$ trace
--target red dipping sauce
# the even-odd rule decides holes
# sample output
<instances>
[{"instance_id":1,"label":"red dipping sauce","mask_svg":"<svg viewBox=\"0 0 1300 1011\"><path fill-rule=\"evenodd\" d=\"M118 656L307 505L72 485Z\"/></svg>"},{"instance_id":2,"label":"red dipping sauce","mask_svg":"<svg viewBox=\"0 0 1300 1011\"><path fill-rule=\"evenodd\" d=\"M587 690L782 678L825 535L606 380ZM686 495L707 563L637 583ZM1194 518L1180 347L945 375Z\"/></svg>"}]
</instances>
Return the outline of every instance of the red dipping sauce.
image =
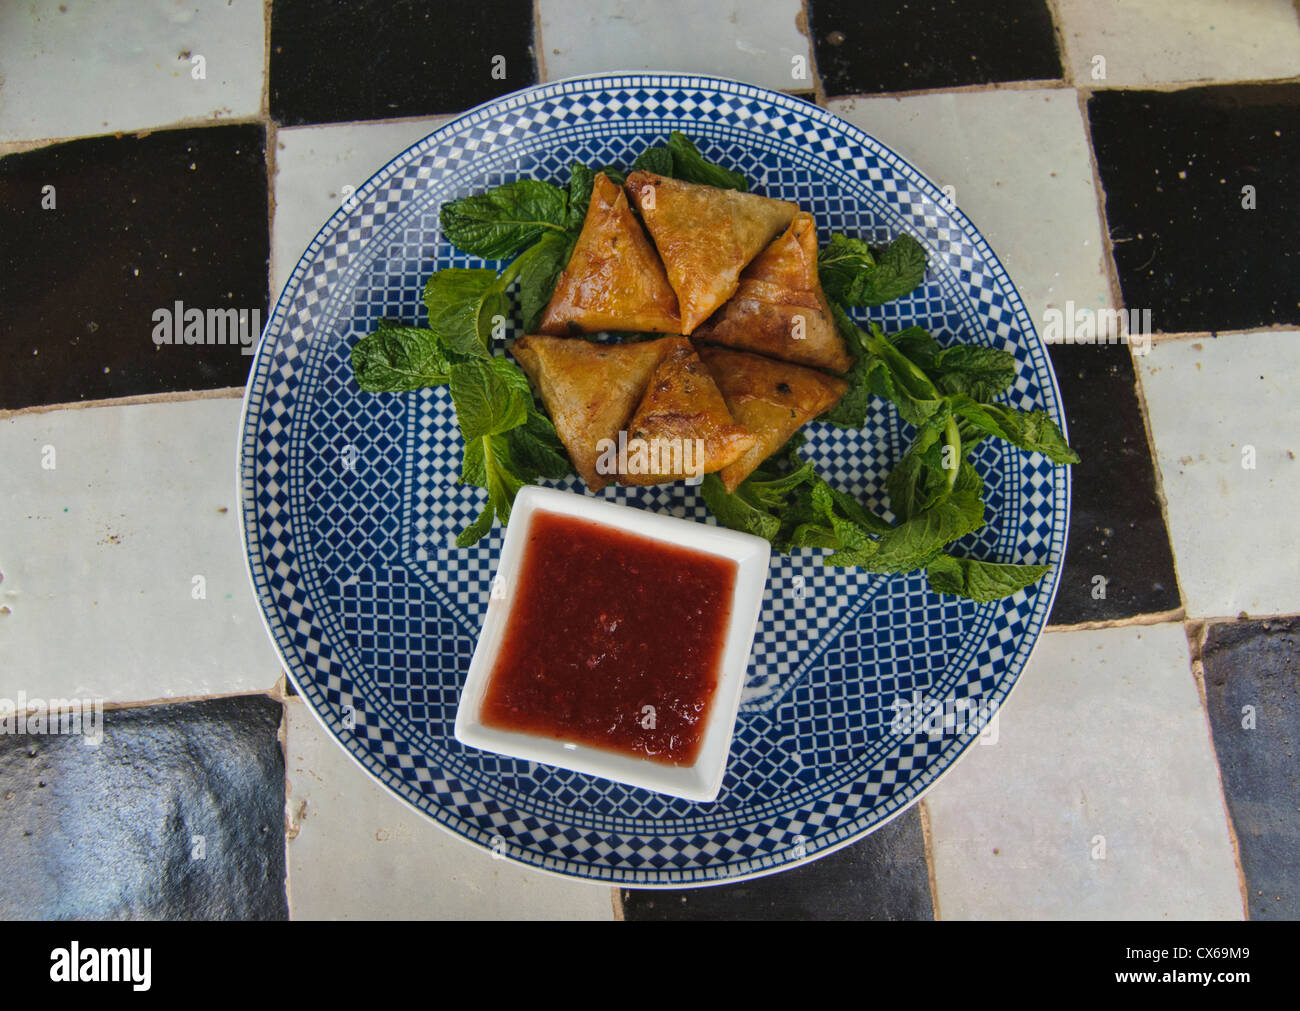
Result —
<instances>
[{"instance_id":1,"label":"red dipping sauce","mask_svg":"<svg viewBox=\"0 0 1300 1011\"><path fill-rule=\"evenodd\" d=\"M690 765L695 760L719 677L737 570L735 561L629 534L611 526L539 510L532 518L511 612L479 714L484 725L608 749L672 765Z\"/></svg>"}]
</instances>

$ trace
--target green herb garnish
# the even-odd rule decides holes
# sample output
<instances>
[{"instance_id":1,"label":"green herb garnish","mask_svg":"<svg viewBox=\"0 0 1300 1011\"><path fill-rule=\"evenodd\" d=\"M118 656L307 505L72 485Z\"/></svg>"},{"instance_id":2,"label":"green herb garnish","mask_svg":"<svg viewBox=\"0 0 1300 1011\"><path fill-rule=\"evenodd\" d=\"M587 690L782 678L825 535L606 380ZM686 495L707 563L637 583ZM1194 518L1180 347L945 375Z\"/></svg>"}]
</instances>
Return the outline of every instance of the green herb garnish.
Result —
<instances>
[{"instance_id":1,"label":"green herb garnish","mask_svg":"<svg viewBox=\"0 0 1300 1011\"><path fill-rule=\"evenodd\" d=\"M926 255L919 242L905 233L881 248L837 233L819 253L819 274L839 329L855 359L844 398L820 421L861 429L873 396L889 400L916 432L911 445L885 479L892 522L825 481L797 451L804 438L798 434L729 495L716 475L706 475L700 492L720 524L765 538L780 552L809 548L826 550L825 564L856 566L885 574L925 570L931 589L985 603L1032 585L1050 569L1044 565L1016 565L953 557L947 546L984 526L983 480L966 457L982 439L996 436L1062 465L1079 461L1048 414L992 403L1015 381L1016 360L1004 350L972 345L941 346L920 326L887 336L874 322L862 327L850 316L850 309L877 306L910 293L925 279ZM521 180L443 205L439 217L443 234L461 251L490 260L514 259L501 270L451 268L432 275L424 291L429 326L422 328L386 320L353 347L352 361L358 384L365 392L403 392L447 383L465 444L460 482L487 489L488 501L477 519L456 538L465 547L489 532L496 517L505 524L518 489L541 478L557 479L571 472L570 462L551 422L534 401L526 376L511 360L493 353L493 337L506 319L516 316L527 333L535 329L582 229L597 171L622 184L623 172L574 163L565 189L537 180ZM644 150L631 167L697 183L746 191L745 177L705 159L690 139L674 131L665 143ZM659 335L622 335L629 340Z\"/></svg>"},{"instance_id":2,"label":"green herb garnish","mask_svg":"<svg viewBox=\"0 0 1300 1011\"><path fill-rule=\"evenodd\" d=\"M743 175L710 162L704 158L695 144L681 132L673 131L665 145L652 146L641 153L633 164L633 170L641 170L689 182L742 191L748 191L748 182Z\"/></svg>"}]
</instances>

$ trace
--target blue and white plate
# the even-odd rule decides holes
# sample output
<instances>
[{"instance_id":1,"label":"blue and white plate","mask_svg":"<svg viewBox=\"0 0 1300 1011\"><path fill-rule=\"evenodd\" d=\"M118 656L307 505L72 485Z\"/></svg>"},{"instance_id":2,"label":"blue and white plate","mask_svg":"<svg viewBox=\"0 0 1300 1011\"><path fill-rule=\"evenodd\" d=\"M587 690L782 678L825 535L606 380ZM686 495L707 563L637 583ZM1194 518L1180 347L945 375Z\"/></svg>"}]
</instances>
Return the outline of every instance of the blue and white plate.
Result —
<instances>
[{"instance_id":1,"label":"blue and white plate","mask_svg":"<svg viewBox=\"0 0 1300 1011\"><path fill-rule=\"evenodd\" d=\"M734 81L700 76L624 74L561 81L502 98L454 120L392 160L329 220L300 259L263 333L249 383L241 432L240 490L249 569L270 632L301 695L347 751L385 786L448 830L501 856L546 871L638 887L701 885L774 872L834 851L900 813L956 761L1015 682L1047 618L1066 542L1069 471L992 439L981 443L975 462L987 483L988 527L959 546L969 557L1056 565L1041 583L998 603L981 605L933 594L921 574L887 577L823 566L820 551L774 558L726 779L718 802L705 805L466 748L452 738L456 707L489 591L501 538L499 528L471 549L455 548L454 537L479 512L486 492L457 484L461 442L445 388L389 395L362 394L352 378L349 349L383 317L423 322L422 286L435 269L482 264L456 251L438 232L439 205L523 176L567 183L569 162L625 165L676 128L697 141L705 156L743 172L756 192L796 202L815 216L823 243L832 230L880 243L906 230L922 241L931 259L927 282L909 297L871 312L888 331L919 323L944 343L960 340L1008 349L1021 365L1008 402L1063 417L1049 358L1009 277L978 231L939 189L882 143L806 101ZM883 478L910 438L893 407L877 401L861 433L810 424L805 450L829 481L883 509ZM709 519L695 488L673 486L605 490L611 499L680 516Z\"/></svg>"}]
</instances>

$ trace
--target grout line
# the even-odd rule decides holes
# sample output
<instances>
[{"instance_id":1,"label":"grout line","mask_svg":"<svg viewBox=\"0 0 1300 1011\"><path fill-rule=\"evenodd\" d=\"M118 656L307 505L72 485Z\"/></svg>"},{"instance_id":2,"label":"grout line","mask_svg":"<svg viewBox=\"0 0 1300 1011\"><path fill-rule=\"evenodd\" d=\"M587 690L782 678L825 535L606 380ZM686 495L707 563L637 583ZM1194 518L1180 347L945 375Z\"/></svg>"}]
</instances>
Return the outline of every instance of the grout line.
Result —
<instances>
[{"instance_id":1,"label":"grout line","mask_svg":"<svg viewBox=\"0 0 1300 1011\"><path fill-rule=\"evenodd\" d=\"M1058 633L1119 628L1149 626L1186 620L1185 609L1180 607L1166 611L1141 614L1113 619L1103 619L1072 624L1048 625L1044 627L1044 633Z\"/></svg>"},{"instance_id":2,"label":"grout line","mask_svg":"<svg viewBox=\"0 0 1300 1011\"><path fill-rule=\"evenodd\" d=\"M115 130L58 137L15 140L0 142L0 157L32 150L80 141L112 137L120 139L128 137L143 139L154 133L159 133L200 128L212 128L234 125L262 125L264 121L261 111L253 114L237 116L218 116L186 117L163 124L123 130Z\"/></svg>"},{"instance_id":3,"label":"grout line","mask_svg":"<svg viewBox=\"0 0 1300 1011\"><path fill-rule=\"evenodd\" d=\"M1190 668L1196 687L1214 762L1216 778L1228 836L1233 853L1233 859L1242 901L1244 920L1250 920L1249 888L1241 858L1240 844L1229 806L1223 782L1222 766L1214 741L1213 724L1209 714L1207 693L1205 685L1203 658L1206 624L1199 620L1188 620L1184 625L1191 660Z\"/></svg>"},{"instance_id":4,"label":"grout line","mask_svg":"<svg viewBox=\"0 0 1300 1011\"><path fill-rule=\"evenodd\" d=\"M266 121L270 121L269 103L271 50L272 40L272 0L264 0L263 6L264 20L263 75L263 83L260 107L262 118Z\"/></svg>"},{"instance_id":5,"label":"grout line","mask_svg":"<svg viewBox=\"0 0 1300 1011\"><path fill-rule=\"evenodd\" d=\"M1222 336L1235 335L1244 335L1260 333L1292 333L1300 329L1300 323L1276 323L1251 327L1224 329L1213 331L1165 332L1153 333L1149 337L1153 345L1193 339L1206 340L1215 340Z\"/></svg>"},{"instance_id":6,"label":"grout line","mask_svg":"<svg viewBox=\"0 0 1300 1011\"><path fill-rule=\"evenodd\" d=\"M275 191L278 140L277 136L278 126L271 117L269 106L272 38L272 0L264 0L264 39L263 82L261 109L264 128L264 162L267 174L267 277L266 281L267 299L267 317L268 321L275 307L275 299L278 293L274 289L274 225L276 204Z\"/></svg>"},{"instance_id":7,"label":"grout line","mask_svg":"<svg viewBox=\"0 0 1300 1011\"><path fill-rule=\"evenodd\" d=\"M121 702L103 701L104 712L112 712L168 705L207 701L221 699L266 696L277 702L284 702L276 696L274 686L268 689L167 697Z\"/></svg>"},{"instance_id":8,"label":"grout line","mask_svg":"<svg viewBox=\"0 0 1300 1011\"><path fill-rule=\"evenodd\" d=\"M1031 91L1064 90L1072 87L1059 78L1021 81L996 82L895 91L840 94L827 96L829 101L836 101L864 99L893 98L897 99L911 97L1007 91Z\"/></svg>"},{"instance_id":9,"label":"grout line","mask_svg":"<svg viewBox=\"0 0 1300 1011\"><path fill-rule=\"evenodd\" d=\"M282 713L280 726L277 732L277 740L280 744L284 765L283 802L284 862L284 888L287 917L292 920L292 905L290 874L291 863L290 856L290 844L302 829L300 820L295 832L291 803L291 784L289 776L290 763L288 735L289 715L282 698Z\"/></svg>"},{"instance_id":10,"label":"grout line","mask_svg":"<svg viewBox=\"0 0 1300 1011\"><path fill-rule=\"evenodd\" d=\"M135 406L156 403L186 402L211 399L242 399L246 388L241 386L216 388L208 390L173 391L85 401L35 405L9 410L0 410L0 422L21 416L39 414L57 411L90 409L109 407Z\"/></svg>"},{"instance_id":11,"label":"grout line","mask_svg":"<svg viewBox=\"0 0 1300 1011\"><path fill-rule=\"evenodd\" d=\"M1139 411L1142 418L1153 472L1154 482L1166 539L1169 547L1178 599L1185 602L1187 597L1182 590L1179 561L1173 540L1168 501L1164 486L1162 470L1143 383L1141 364L1130 345L1129 349L1135 376L1135 393L1138 399Z\"/></svg>"},{"instance_id":12,"label":"grout line","mask_svg":"<svg viewBox=\"0 0 1300 1011\"><path fill-rule=\"evenodd\" d=\"M828 100L824 83L821 76L817 60L816 49L808 6L808 0L801 0L800 8L795 17L795 29L807 40L809 65L812 84L812 96L813 104L825 108Z\"/></svg>"},{"instance_id":13,"label":"grout line","mask_svg":"<svg viewBox=\"0 0 1300 1011\"><path fill-rule=\"evenodd\" d=\"M540 8L540 0L533 0L533 46L536 74L539 85L546 83L548 79L546 73L543 49L543 41L542 24Z\"/></svg>"},{"instance_id":14,"label":"grout line","mask_svg":"<svg viewBox=\"0 0 1300 1011\"><path fill-rule=\"evenodd\" d=\"M934 855L932 829L928 807L923 797L917 804L923 840L923 848L934 921L942 921L939 903Z\"/></svg>"},{"instance_id":15,"label":"grout line","mask_svg":"<svg viewBox=\"0 0 1300 1011\"><path fill-rule=\"evenodd\" d=\"M1284 621L1289 621L1300 618L1300 612L1265 614L1249 614L1245 611L1233 616L1215 616L1191 618L1185 619L1197 623L1207 628L1212 625L1223 624L1231 624L1243 621L1258 621L1263 622L1275 620Z\"/></svg>"},{"instance_id":16,"label":"grout line","mask_svg":"<svg viewBox=\"0 0 1300 1011\"><path fill-rule=\"evenodd\" d=\"M1057 43L1057 52L1061 63L1063 78L1066 84L1072 87L1075 85L1072 60L1065 36L1065 19L1059 8L1059 0L1047 0L1049 15L1052 21Z\"/></svg>"},{"instance_id":17,"label":"grout line","mask_svg":"<svg viewBox=\"0 0 1300 1011\"><path fill-rule=\"evenodd\" d=\"M1121 309L1125 305L1117 267L1108 219L1105 212L1107 199L1093 140L1086 96L1083 90L1075 87L1076 99L1087 147L1088 155L1094 186L1095 200L1102 246L1102 266L1110 293L1112 308Z\"/></svg>"},{"instance_id":18,"label":"grout line","mask_svg":"<svg viewBox=\"0 0 1300 1011\"><path fill-rule=\"evenodd\" d=\"M1094 93L1105 92L1157 92L1168 93L1209 88L1261 87L1283 85L1300 83L1300 75L1294 75L1289 77L1229 79L1205 78L1174 81L1145 82L1137 84L1106 86L1078 83L1074 85L1078 91L1089 96Z\"/></svg>"},{"instance_id":19,"label":"grout line","mask_svg":"<svg viewBox=\"0 0 1300 1011\"><path fill-rule=\"evenodd\" d=\"M272 120L268 119L265 128L265 161L267 176L267 217L266 222L268 242L267 251L267 303L266 318L268 323L275 309L278 293L274 288L274 280L273 273L275 266L274 230L277 203L276 194L278 127Z\"/></svg>"},{"instance_id":20,"label":"grout line","mask_svg":"<svg viewBox=\"0 0 1300 1011\"><path fill-rule=\"evenodd\" d=\"M1072 73L1068 77L1063 73L1063 77L1025 80L1005 81L904 90L838 94L827 97L833 101L881 98L900 98L937 95L1013 91L1075 90L1083 103L1095 92L1174 92L1204 88L1268 86L1300 83L1300 75L1285 78L1220 80L1216 79L1148 83L1110 87L1097 87L1072 81Z\"/></svg>"}]
</instances>

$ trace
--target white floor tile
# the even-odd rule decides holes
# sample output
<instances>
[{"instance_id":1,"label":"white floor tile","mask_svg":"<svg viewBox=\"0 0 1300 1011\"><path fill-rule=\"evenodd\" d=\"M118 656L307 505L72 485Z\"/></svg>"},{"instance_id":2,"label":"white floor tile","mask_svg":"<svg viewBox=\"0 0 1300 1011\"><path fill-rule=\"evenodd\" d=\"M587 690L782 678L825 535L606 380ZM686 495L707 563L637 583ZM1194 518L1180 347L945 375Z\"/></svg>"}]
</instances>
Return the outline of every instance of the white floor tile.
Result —
<instances>
[{"instance_id":1,"label":"white floor tile","mask_svg":"<svg viewBox=\"0 0 1300 1011\"><path fill-rule=\"evenodd\" d=\"M1008 271L1041 335L1048 309L1065 312L1067 300L1079 308L1110 309L1112 304L1105 267L1095 188L1083 121L1073 89L1016 90L831 101L827 108L860 127L905 158L940 187L954 187L949 192L957 207L973 221Z\"/></svg>"},{"instance_id":2,"label":"white floor tile","mask_svg":"<svg viewBox=\"0 0 1300 1011\"><path fill-rule=\"evenodd\" d=\"M808 38L796 27L803 5L797 0L771 0L762 4L749 4L736 0L666 0L652 4L615 0L575 3L570 0L539 0L540 26L537 47L545 79L554 80L575 75L618 70L658 70L716 74L783 91L813 91L814 83Z\"/></svg>"},{"instance_id":3,"label":"white floor tile","mask_svg":"<svg viewBox=\"0 0 1300 1011\"><path fill-rule=\"evenodd\" d=\"M1075 83L1095 87L1117 87L1179 82L1255 80L1290 77L1300 73L1300 21L1291 0L1062 0L1057 0L1056 6Z\"/></svg>"},{"instance_id":4,"label":"white floor tile","mask_svg":"<svg viewBox=\"0 0 1300 1011\"><path fill-rule=\"evenodd\" d=\"M279 129L276 136L271 272L271 296L277 297L303 252L326 221L367 179L396 156L448 120L448 116L397 122Z\"/></svg>"},{"instance_id":5,"label":"white floor tile","mask_svg":"<svg viewBox=\"0 0 1300 1011\"><path fill-rule=\"evenodd\" d=\"M1297 506L1300 496L1300 405L1291 383L1300 371L1300 332L1268 332L1156 343L1147 357L1137 359L1165 494L1176 567L1188 614L1194 617L1234 616L1243 611L1259 615L1300 612L1300 537L1297 533Z\"/></svg>"},{"instance_id":6,"label":"white floor tile","mask_svg":"<svg viewBox=\"0 0 1300 1011\"><path fill-rule=\"evenodd\" d=\"M1242 919L1242 901L1206 717L1200 704L1182 624L1045 633L1007 704L1001 710L996 744L974 746L928 796L938 906L944 919Z\"/></svg>"},{"instance_id":7,"label":"white floor tile","mask_svg":"<svg viewBox=\"0 0 1300 1011\"><path fill-rule=\"evenodd\" d=\"M265 22L261 0L65 0L37 0L30 2L0 4L0 141L60 138L162 127L187 119L214 120L256 116L260 109L264 82Z\"/></svg>"},{"instance_id":8,"label":"white floor tile","mask_svg":"<svg viewBox=\"0 0 1300 1011\"><path fill-rule=\"evenodd\" d=\"M299 698L287 704L288 805L290 821L289 888L292 919L613 919L612 890L607 886L560 878L497 859L453 836L392 795L352 760L318 723Z\"/></svg>"},{"instance_id":9,"label":"white floor tile","mask_svg":"<svg viewBox=\"0 0 1300 1011\"><path fill-rule=\"evenodd\" d=\"M0 697L92 697L111 702L270 689L280 676L281 666L261 621L245 566L235 495L235 452L240 404L236 398L66 410L20 415L0 421L0 574Z\"/></svg>"}]
</instances>

